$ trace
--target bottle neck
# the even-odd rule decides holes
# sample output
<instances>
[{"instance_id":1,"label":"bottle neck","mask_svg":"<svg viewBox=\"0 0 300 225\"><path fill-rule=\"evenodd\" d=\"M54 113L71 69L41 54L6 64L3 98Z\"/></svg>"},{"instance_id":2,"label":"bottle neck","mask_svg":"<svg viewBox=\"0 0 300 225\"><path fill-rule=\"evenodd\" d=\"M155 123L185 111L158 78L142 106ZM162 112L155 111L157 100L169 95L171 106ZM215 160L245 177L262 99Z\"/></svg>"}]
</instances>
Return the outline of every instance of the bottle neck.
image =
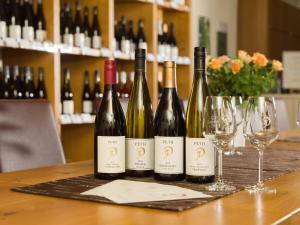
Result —
<instances>
[{"instance_id":1,"label":"bottle neck","mask_svg":"<svg viewBox=\"0 0 300 225\"><path fill-rule=\"evenodd\" d=\"M176 75L176 70L174 68L168 67L163 70L165 70L164 74L163 83L163 87L166 88L175 88L175 89L177 88Z\"/></svg>"}]
</instances>

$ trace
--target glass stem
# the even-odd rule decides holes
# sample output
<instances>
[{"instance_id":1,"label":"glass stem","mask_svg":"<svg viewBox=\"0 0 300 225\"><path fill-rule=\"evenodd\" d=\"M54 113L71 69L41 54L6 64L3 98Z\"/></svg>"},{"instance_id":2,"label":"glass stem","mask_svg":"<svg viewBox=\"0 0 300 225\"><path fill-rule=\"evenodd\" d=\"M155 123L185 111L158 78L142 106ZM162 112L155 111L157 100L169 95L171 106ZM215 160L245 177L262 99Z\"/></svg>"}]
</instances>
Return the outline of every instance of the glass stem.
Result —
<instances>
[{"instance_id":1,"label":"glass stem","mask_svg":"<svg viewBox=\"0 0 300 225\"><path fill-rule=\"evenodd\" d=\"M258 179L258 186L261 187L263 186L263 150L260 150L258 151L259 155L259 164Z\"/></svg>"},{"instance_id":2,"label":"glass stem","mask_svg":"<svg viewBox=\"0 0 300 225\"><path fill-rule=\"evenodd\" d=\"M216 182L221 183L223 183L223 178L222 163L222 150L219 150L218 148L218 181Z\"/></svg>"}]
</instances>

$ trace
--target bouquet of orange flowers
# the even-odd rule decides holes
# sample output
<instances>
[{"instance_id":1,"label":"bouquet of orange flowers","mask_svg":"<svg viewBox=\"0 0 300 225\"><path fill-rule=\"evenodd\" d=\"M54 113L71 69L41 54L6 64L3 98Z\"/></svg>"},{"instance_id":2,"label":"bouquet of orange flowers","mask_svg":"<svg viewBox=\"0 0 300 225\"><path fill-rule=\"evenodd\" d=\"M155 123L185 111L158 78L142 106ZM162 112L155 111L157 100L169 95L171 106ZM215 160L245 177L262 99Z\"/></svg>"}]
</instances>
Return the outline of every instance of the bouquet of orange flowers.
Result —
<instances>
[{"instance_id":1,"label":"bouquet of orange flowers","mask_svg":"<svg viewBox=\"0 0 300 225\"><path fill-rule=\"evenodd\" d=\"M258 96L263 93L267 93L275 86L276 82L277 72L284 70L281 62L277 60L269 61L262 53L255 53L251 57L247 52L240 50L236 58L232 59L227 56L221 56L217 58L210 58L208 65L208 77L210 90L212 95L229 96L241 96L245 97L252 96Z\"/></svg>"}]
</instances>

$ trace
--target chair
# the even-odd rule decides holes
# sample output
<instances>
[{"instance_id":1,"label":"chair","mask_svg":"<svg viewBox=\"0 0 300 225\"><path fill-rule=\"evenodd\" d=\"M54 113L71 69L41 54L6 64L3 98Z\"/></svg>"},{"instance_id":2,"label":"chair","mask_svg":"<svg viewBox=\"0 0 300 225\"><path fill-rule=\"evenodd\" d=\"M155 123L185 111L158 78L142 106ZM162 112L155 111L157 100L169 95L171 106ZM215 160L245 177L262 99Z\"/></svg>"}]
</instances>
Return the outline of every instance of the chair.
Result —
<instances>
[{"instance_id":1,"label":"chair","mask_svg":"<svg viewBox=\"0 0 300 225\"><path fill-rule=\"evenodd\" d=\"M55 119L50 104L44 100L0 100L0 172L6 172L25 169L49 166L52 165L63 164L65 163L65 159L61 142L56 130Z\"/></svg>"},{"instance_id":2,"label":"chair","mask_svg":"<svg viewBox=\"0 0 300 225\"><path fill-rule=\"evenodd\" d=\"M290 123L287 109L284 100L280 99L276 99L275 101L277 113L276 112L278 123L278 127L279 131L284 131L292 129Z\"/></svg>"}]
</instances>

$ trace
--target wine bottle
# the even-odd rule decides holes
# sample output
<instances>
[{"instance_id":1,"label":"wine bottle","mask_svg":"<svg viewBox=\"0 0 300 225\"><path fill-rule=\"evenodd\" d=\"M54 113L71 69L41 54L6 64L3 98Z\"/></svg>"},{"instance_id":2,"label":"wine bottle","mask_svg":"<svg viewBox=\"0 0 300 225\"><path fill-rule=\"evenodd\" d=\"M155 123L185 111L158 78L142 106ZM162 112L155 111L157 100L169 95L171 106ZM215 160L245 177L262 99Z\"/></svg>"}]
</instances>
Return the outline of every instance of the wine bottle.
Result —
<instances>
[{"instance_id":1,"label":"wine bottle","mask_svg":"<svg viewBox=\"0 0 300 225\"><path fill-rule=\"evenodd\" d=\"M18 66L14 66L13 69L13 78L14 82L13 97L15 99L22 99L25 97L23 96L22 83L21 78L19 72L19 68Z\"/></svg>"},{"instance_id":2,"label":"wine bottle","mask_svg":"<svg viewBox=\"0 0 300 225\"><path fill-rule=\"evenodd\" d=\"M85 38L84 45L86 47L91 48L91 38L92 36L91 29L89 21L89 14L88 7L84 7L84 11L83 26L83 30Z\"/></svg>"},{"instance_id":3,"label":"wine bottle","mask_svg":"<svg viewBox=\"0 0 300 225\"><path fill-rule=\"evenodd\" d=\"M63 43L64 43L64 39L65 27L66 22L65 21L66 17L65 13L66 9L66 3L65 3L63 8L60 9L60 42Z\"/></svg>"},{"instance_id":4,"label":"wine bottle","mask_svg":"<svg viewBox=\"0 0 300 225\"><path fill-rule=\"evenodd\" d=\"M63 43L68 45L73 46L74 44L73 28L72 15L71 9L69 4L68 2L65 6L64 21L64 30L63 39Z\"/></svg>"},{"instance_id":5,"label":"wine bottle","mask_svg":"<svg viewBox=\"0 0 300 225\"><path fill-rule=\"evenodd\" d=\"M30 7L29 0L24 0L24 15L22 27L22 36L24 40L33 41L34 39L34 32L33 21L32 12Z\"/></svg>"},{"instance_id":6,"label":"wine bottle","mask_svg":"<svg viewBox=\"0 0 300 225\"><path fill-rule=\"evenodd\" d=\"M71 88L70 77L70 70L67 68L65 68L64 73L64 82L61 93L62 112L62 114L74 114L74 106L73 93Z\"/></svg>"},{"instance_id":7,"label":"wine bottle","mask_svg":"<svg viewBox=\"0 0 300 225\"><path fill-rule=\"evenodd\" d=\"M163 36L162 41L164 48L163 46L164 50L164 59L166 60L170 60L171 52L171 47L169 43L168 36L168 26L167 24L163 24Z\"/></svg>"},{"instance_id":8,"label":"wine bottle","mask_svg":"<svg viewBox=\"0 0 300 225\"><path fill-rule=\"evenodd\" d=\"M206 97L209 96L209 91L207 83L206 74L206 51L205 47L196 47L194 50L194 81L189 100L186 118L186 177L187 181L202 183L214 182L215 172L215 156L213 144L211 142L208 138L204 138L203 133L203 113Z\"/></svg>"},{"instance_id":9,"label":"wine bottle","mask_svg":"<svg viewBox=\"0 0 300 225\"><path fill-rule=\"evenodd\" d=\"M134 81L135 73L133 70L131 73L130 71L129 80L127 82L126 87L127 93L129 94L129 98L131 96L131 92L133 87Z\"/></svg>"},{"instance_id":10,"label":"wine bottle","mask_svg":"<svg viewBox=\"0 0 300 225\"><path fill-rule=\"evenodd\" d=\"M127 75L126 71L121 71L120 74L118 85L118 91L120 95L120 98L127 98L129 97L129 93L128 95L126 87L127 81Z\"/></svg>"},{"instance_id":11,"label":"wine bottle","mask_svg":"<svg viewBox=\"0 0 300 225\"><path fill-rule=\"evenodd\" d=\"M9 66L5 66L4 69L4 74L3 91L3 96L1 96L5 99L12 99L13 97L14 86L13 82L13 78L11 77L10 70Z\"/></svg>"},{"instance_id":12,"label":"wine bottle","mask_svg":"<svg viewBox=\"0 0 300 225\"><path fill-rule=\"evenodd\" d=\"M75 46L78 47L84 47L84 43L85 39L84 38L84 34L81 21L81 9L80 0L77 0L76 3L76 10L74 24L74 32Z\"/></svg>"},{"instance_id":13,"label":"wine bottle","mask_svg":"<svg viewBox=\"0 0 300 225\"><path fill-rule=\"evenodd\" d=\"M36 94L37 98L42 99L47 99L47 94L45 86L44 75L44 69L41 67L39 67L38 70L38 81L37 92Z\"/></svg>"},{"instance_id":14,"label":"wine bottle","mask_svg":"<svg viewBox=\"0 0 300 225\"><path fill-rule=\"evenodd\" d=\"M99 23L98 14L98 8L96 5L93 10L93 16L92 33L92 48L96 49L100 49L102 45L101 31Z\"/></svg>"},{"instance_id":15,"label":"wine bottle","mask_svg":"<svg viewBox=\"0 0 300 225\"><path fill-rule=\"evenodd\" d=\"M96 115L94 137L94 173L96 178L105 179L114 179L123 178L125 174L125 140L126 126L124 114L116 92L116 66L114 60L105 60L104 79L105 85L103 98L99 110Z\"/></svg>"},{"instance_id":16,"label":"wine bottle","mask_svg":"<svg viewBox=\"0 0 300 225\"><path fill-rule=\"evenodd\" d=\"M25 98L28 99L32 99L36 97L35 92L36 94L36 92L33 79L33 68L27 67L26 66L25 77Z\"/></svg>"},{"instance_id":17,"label":"wine bottle","mask_svg":"<svg viewBox=\"0 0 300 225\"><path fill-rule=\"evenodd\" d=\"M136 47L136 46L135 42L136 43L135 37L133 29L133 21L131 20L129 20L128 27L128 36L130 43L130 51L131 55L133 53L134 55Z\"/></svg>"},{"instance_id":18,"label":"wine bottle","mask_svg":"<svg viewBox=\"0 0 300 225\"><path fill-rule=\"evenodd\" d=\"M164 37L163 32L163 26L162 21L158 21L158 55L159 53L160 57L164 57L165 53Z\"/></svg>"},{"instance_id":19,"label":"wine bottle","mask_svg":"<svg viewBox=\"0 0 300 225\"><path fill-rule=\"evenodd\" d=\"M175 30L174 25L172 22L170 25L169 43L171 49L170 52L171 60L176 61L178 57L178 49L177 42L175 36Z\"/></svg>"},{"instance_id":20,"label":"wine bottle","mask_svg":"<svg viewBox=\"0 0 300 225\"><path fill-rule=\"evenodd\" d=\"M163 73L160 69L158 72L158 96L160 99L163 91L163 83L162 85L163 81Z\"/></svg>"},{"instance_id":21,"label":"wine bottle","mask_svg":"<svg viewBox=\"0 0 300 225\"><path fill-rule=\"evenodd\" d=\"M12 0L11 5L12 9L11 10L10 20L9 27L9 37L19 39L21 39L21 23L20 21L19 0Z\"/></svg>"},{"instance_id":22,"label":"wine bottle","mask_svg":"<svg viewBox=\"0 0 300 225\"><path fill-rule=\"evenodd\" d=\"M144 23L142 19L139 19L138 23L139 29L138 27L137 42L136 44L137 48L144 49L147 51L147 45L144 29Z\"/></svg>"},{"instance_id":23,"label":"wine bottle","mask_svg":"<svg viewBox=\"0 0 300 225\"><path fill-rule=\"evenodd\" d=\"M38 4L37 11L35 18L35 37L37 41L43 42L47 40L46 22L44 14L43 5L43 0L38 0Z\"/></svg>"},{"instance_id":24,"label":"wine bottle","mask_svg":"<svg viewBox=\"0 0 300 225\"><path fill-rule=\"evenodd\" d=\"M126 134L126 171L129 176L134 176L141 177L150 176L153 174L154 164L154 121L151 100L146 79L146 49L136 49L135 54L135 71L134 82L131 96L129 101L126 118L127 131Z\"/></svg>"},{"instance_id":25,"label":"wine bottle","mask_svg":"<svg viewBox=\"0 0 300 225\"><path fill-rule=\"evenodd\" d=\"M93 105L91 93L90 89L89 76L89 72L87 71L85 71L84 76L84 85L82 97L82 112L84 113L91 114L93 111Z\"/></svg>"},{"instance_id":26,"label":"wine bottle","mask_svg":"<svg viewBox=\"0 0 300 225\"><path fill-rule=\"evenodd\" d=\"M5 8L5 4L4 1L0 1L0 38L6 38L7 36L7 24L6 22L7 20Z\"/></svg>"},{"instance_id":27,"label":"wine bottle","mask_svg":"<svg viewBox=\"0 0 300 225\"><path fill-rule=\"evenodd\" d=\"M93 93L93 112L95 115L98 111L102 97L103 97L103 94L101 90L100 83L100 74L99 70L95 70L94 77L95 75L95 83Z\"/></svg>"},{"instance_id":28,"label":"wine bottle","mask_svg":"<svg viewBox=\"0 0 300 225\"><path fill-rule=\"evenodd\" d=\"M160 180L172 181L184 179L185 175L184 159L185 155L184 148L185 126L185 122L182 110L177 93L176 86L176 63L171 61L166 61L164 64L163 92L158 106L155 118L155 157L154 178Z\"/></svg>"},{"instance_id":29,"label":"wine bottle","mask_svg":"<svg viewBox=\"0 0 300 225\"><path fill-rule=\"evenodd\" d=\"M120 40L121 42L120 35L120 25L115 19L114 24L114 34L113 45L113 49L114 51L118 50L122 50L120 48Z\"/></svg>"},{"instance_id":30,"label":"wine bottle","mask_svg":"<svg viewBox=\"0 0 300 225\"><path fill-rule=\"evenodd\" d=\"M125 53L126 54L130 54L130 41L127 34L126 29L126 20L124 16L122 16L121 19L120 36L120 47L121 51Z\"/></svg>"}]
</instances>

